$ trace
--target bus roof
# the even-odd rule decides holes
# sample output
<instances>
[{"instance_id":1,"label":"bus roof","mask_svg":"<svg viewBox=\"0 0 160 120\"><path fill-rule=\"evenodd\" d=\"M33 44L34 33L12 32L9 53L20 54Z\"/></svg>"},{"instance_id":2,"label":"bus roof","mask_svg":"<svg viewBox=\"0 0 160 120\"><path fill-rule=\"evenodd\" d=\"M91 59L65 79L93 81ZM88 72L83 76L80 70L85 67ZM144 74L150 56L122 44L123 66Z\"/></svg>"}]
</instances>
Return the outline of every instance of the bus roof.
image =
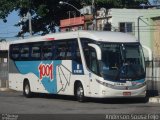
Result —
<instances>
[{"instance_id":1,"label":"bus roof","mask_svg":"<svg viewBox=\"0 0 160 120\"><path fill-rule=\"evenodd\" d=\"M42 41L46 41L59 40L66 39L79 38L77 37L82 38L87 38L99 41L108 42L138 42L136 38L133 36L132 35L120 32L116 32L100 31L86 31L82 30L82 31L65 32L58 33L54 33L43 36L33 37L25 39L18 40L10 42L12 43L11 44L18 43L35 42Z\"/></svg>"}]
</instances>

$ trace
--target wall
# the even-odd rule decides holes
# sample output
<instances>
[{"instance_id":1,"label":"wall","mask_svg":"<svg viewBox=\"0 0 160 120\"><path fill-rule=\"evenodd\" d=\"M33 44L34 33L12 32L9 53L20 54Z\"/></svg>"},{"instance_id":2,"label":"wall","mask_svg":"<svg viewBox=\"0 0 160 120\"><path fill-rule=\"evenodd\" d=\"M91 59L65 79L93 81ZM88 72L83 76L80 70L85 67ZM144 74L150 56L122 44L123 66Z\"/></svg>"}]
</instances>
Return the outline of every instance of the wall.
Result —
<instances>
[{"instance_id":1,"label":"wall","mask_svg":"<svg viewBox=\"0 0 160 120\"><path fill-rule=\"evenodd\" d=\"M153 29L152 27L153 33L152 31L153 35L153 54L154 58L158 59L159 61L160 59L160 17L156 17L152 19L153 21Z\"/></svg>"}]
</instances>

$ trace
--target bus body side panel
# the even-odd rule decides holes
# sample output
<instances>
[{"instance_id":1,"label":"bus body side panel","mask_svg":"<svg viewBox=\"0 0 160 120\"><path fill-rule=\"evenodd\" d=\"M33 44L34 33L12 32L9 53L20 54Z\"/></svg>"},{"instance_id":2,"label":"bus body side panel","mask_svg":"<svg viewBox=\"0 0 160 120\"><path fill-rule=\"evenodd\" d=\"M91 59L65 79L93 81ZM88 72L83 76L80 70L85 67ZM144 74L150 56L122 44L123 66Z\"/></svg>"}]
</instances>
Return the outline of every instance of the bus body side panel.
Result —
<instances>
[{"instance_id":1,"label":"bus body side panel","mask_svg":"<svg viewBox=\"0 0 160 120\"><path fill-rule=\"evenodd\" d=\"M73 84L73 83L72 66L71 68L72 64L72 61L70 60L66 60L61 62L63 63L59 65L58 65L55 70L56 70L56 74L57 86L57 94L71 95L75 94L73 92L73 87L74 89Z\"/></svg>"},{"instance_id":2,"label":"bus body side panel","mask_svg":"<svg viewBox=\"0 0 160 120\"><path fill-rule=\"evenodd\" d=\"M37 67L38 70L37 62L29 61L31 62L23 61L17 61L13 62L11 59L9 62L10 65L9 72L10 70L9 75L9 87L14 90L21 91L23 91L23 83L25 79L29 81L31 90L33 92L40 92L47 93L47 92L39 79L39 77L35 74L38 74L38 72L35 72ZM33 69L32 70L32 71L29 70Z\"/></svg>"},{"instance_id":3,"label":"bus body side panel","mask_svg":"<svg viewBox=\"0 0 160 120\"><path fill-rule=\"evenodd\" d=\"M84 87L85 90L87 86L87 85L85 82L86 79L84 73L82 65L80 65L77 63L70 60L57 60L53 61L49 60L45 61L18 61L12 62L14 61L10 60L10 67L12 66L12 68L10 68L9 81L10 81L10 88L19 91L23 91L23 83L26 78L29 81L32 93L33 92L44 93L57 94L70 95L74 95L74 84L76 80L80 80Z\"/></svg>"},{"instance_id":4,"label":"bus body side panel","mask_svg":"<svg viewBox=\"0 0 160 120\"><path fill-rule=\"evenodd\" d=\"M23 90L23 79L21 77L17 68L14 61L10 59L9 60L9 88L14 90L21 91Z\"/></svg>"},{"instance_id":5,"label":"bus body side panel","mask_svg":"<svg viewBox=\"0 0 160 120\"><path fill-rule=\"evenodd\" d=\"M57 87L56 74L57 74L55 70L57 69L55 68L61 64L61 61L54 61L48 60L50 61L16 61L15 64L19 72L18 78L21 79L16 81L19 82L21 81L21 86L23 86L23 81L24 79L28 79L30 84L31 90L32 92L49 93L57 93ZM12 81L14 81L13 79ZM23 90L22 88L21 90Z\"/></svg>"},{"instance_id":6,"label":"bus body side panel","mask_svg":"<svg viewBox=\"0 0 160 120\"><path fill-rule=\"evenodd\" d=\"M66 61L62 61L62 64L56 67L58 68L56 68L57 74L57 92L58 94L67 95L74 95L74 86L76 81L78 81L82 83L84 89L85 95L89 96L88 95L89 87L86 81L88 81L88 79L86 79L86 75L84 75L84 70L83 66L74 61L64 60Z\"/></svg>"},{"instance_id":7,"label":"bus body side panel","mask_svg":"<svg viewBox=\"0 0 160 120\"><path fill-rule=\"evenodd\" d=\"M9 75L10 83L10 88L14 90L21 91L23 91L23 85L24 79L28 79L29 83L30 83L30 87L32 92L39 92L48 93L45 89L41 82L39 82L39 81L36 75L35 75L31 73L25 74L26 75L13 73Z\"/></svg>"},{"instance_id":8,"label":"bus body side panel","mask_svg":"<svg viewBox=\"0 0 160 120\"><path fill-rule=\"evenodd\" d=\"M18 75L20 74L14 73L10 73L9 76L9 88L13 90L20 91L24 90L23 89L23 80L21 79L22 77ZM15 76L16 76L16 77L15 78Z\"/></svg>"}]
</instances>

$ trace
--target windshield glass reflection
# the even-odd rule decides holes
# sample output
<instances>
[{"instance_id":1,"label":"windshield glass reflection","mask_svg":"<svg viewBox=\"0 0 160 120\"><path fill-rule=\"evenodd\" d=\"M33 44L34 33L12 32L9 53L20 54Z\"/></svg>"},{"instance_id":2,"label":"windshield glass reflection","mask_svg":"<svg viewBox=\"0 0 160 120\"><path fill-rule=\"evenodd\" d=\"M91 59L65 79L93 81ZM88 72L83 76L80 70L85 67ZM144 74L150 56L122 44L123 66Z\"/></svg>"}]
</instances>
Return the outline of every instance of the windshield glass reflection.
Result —
<instances>
[{"instance_id":1,"label":"windshield glass reflection","mask_svg":"<svg viewBox=\"0 0 160 120\"><path fill-rule=\"evenodd\" d=\"M145 77L145 70L143 54L140 44L136 43L129 44L115 43L100 43L100 45L102 52L102 60L101 71L101 75L107 80L121 81L132 80L137 80L141 79Z\"/></svg>"}]
</instances>

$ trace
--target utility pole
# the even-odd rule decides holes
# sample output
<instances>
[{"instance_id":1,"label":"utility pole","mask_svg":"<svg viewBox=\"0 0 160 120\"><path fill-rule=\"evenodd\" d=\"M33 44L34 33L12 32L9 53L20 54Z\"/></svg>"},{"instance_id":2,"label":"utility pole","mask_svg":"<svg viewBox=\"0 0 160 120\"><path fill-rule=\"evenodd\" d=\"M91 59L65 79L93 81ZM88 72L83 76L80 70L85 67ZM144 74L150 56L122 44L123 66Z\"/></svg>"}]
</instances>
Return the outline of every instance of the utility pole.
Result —
<instances>
[{"instance_id":1,"label":"utility pole","mask_svg":"<svg viewBox=\"0 0 160 120\"><path fill-rule=\"evenodd\" d=\"M92 0L92 13L94 13L94 9L95 5L93 4L95 4L95 0Z\"/></svg>"},{"instance_id":2,"label":"utility pole","mask_svg":"<svg viewBox=\"0 0 160 120\"><path fill-rule=\"evenodd\" d=\"M29 21L29 31L31 37L32 35L32 24L30 11L29 10L27 14Z\"/></svg>"},{"instance_id":3,"label":"utility pole","mask_svg":"<svg viewBox=\"0 0 160 120\"><path fill-rule=\"evenodd\" d=\"M92 0L92 8L93 20L93 30L97 30L97 26L96 15L95 4L95 0Z\"/></svg>"},{"instance_id":4,"label":"utility pole","mask_svg":"<svg viewBox=\"0 0 160 120\"><path fill-rule=\"evenodd\" d=\"M31 6L30 8L31 0L29 0L29 6L27 14L25 14L22 16L21 17L19 23L20 21L21 25L20 28L21 26L21 31L19 32L22 38L24 38L23 27L24 21L25 23L28 19L28 27L29 25L28 31L29 29L30 36L32 36L32 26L31 15L30 10ZM21 1L22 3L22 0ZM22 7L22 6L21 5L21 7Z\"/></svg>"},{"instance_id":5,"label":"utility pole","mask_svg":"<svg viewBox=\"0 0 160 120\"><path fill-rule=\"evenodd\" d=\"M28 15L29 23L29 28L30 36L32 36L32 26L31 15L30 11L31 5L31 0L29 0L29 10L27 14L28 14L27 17Z\"/></svg>"}]
</instances>

